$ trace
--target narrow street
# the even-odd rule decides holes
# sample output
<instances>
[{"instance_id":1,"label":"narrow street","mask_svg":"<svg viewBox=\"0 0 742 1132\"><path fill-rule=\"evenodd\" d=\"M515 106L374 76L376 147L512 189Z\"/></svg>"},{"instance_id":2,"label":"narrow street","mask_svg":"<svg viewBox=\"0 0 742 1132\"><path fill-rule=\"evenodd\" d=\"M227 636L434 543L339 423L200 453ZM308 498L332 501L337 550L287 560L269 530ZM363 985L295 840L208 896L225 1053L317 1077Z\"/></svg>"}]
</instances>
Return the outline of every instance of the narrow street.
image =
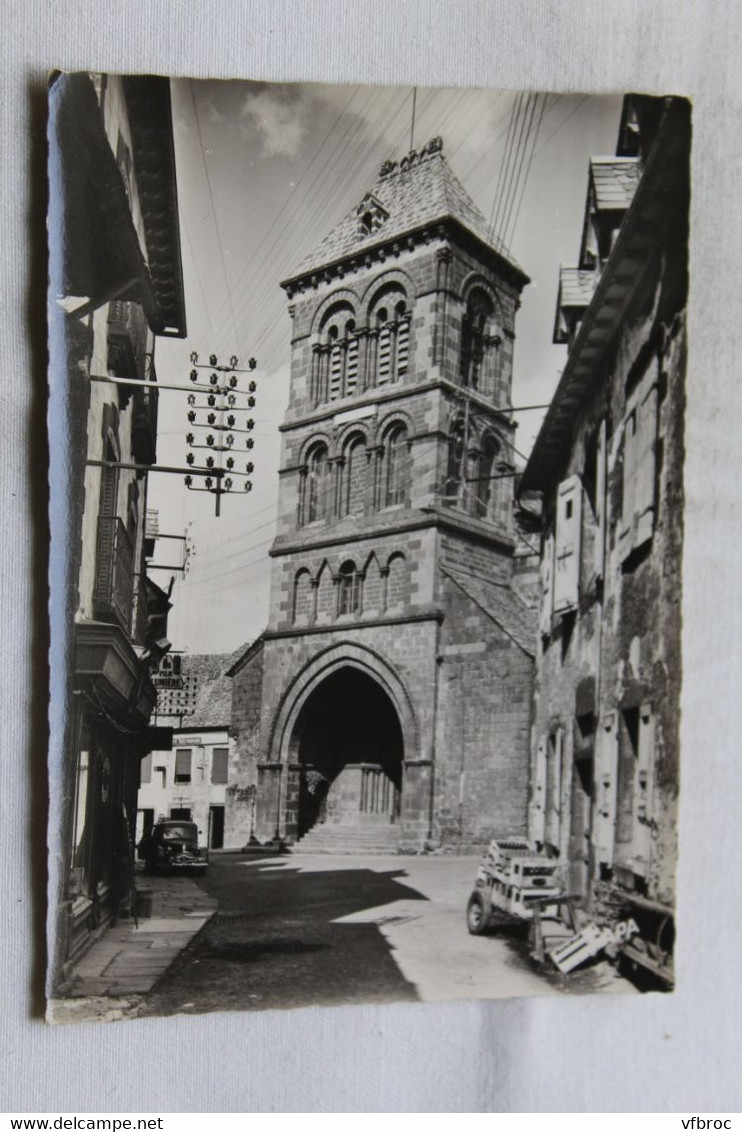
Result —
<instances>
[{"instance_id":1,"label":"narrow street","mask_svg":"<svg viewBox=\"0 0 742 1132\"><path fill-rule=\"evenodd\" d=\"M528 956L524 933L519 928L503 929L492 935L472 938L465 929L464 910L476 869L476 857L287 856L257 860L234 854L213 855L208 873L197 882L219 904L217 912L140 1004L139 1015L408 1001L426 1001L574 993L636 992L605 963L576 973L568 981L535 968Z\"/></svg>"}]
</instances>

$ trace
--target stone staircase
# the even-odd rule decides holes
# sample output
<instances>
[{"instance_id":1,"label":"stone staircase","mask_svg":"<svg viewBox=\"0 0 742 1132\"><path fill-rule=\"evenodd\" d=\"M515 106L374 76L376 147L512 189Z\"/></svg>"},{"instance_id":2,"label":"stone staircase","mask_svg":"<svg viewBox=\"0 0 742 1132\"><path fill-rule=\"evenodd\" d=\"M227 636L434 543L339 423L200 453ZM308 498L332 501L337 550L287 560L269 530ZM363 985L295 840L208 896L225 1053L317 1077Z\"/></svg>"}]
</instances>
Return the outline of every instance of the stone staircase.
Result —
<instances>
[{"instance_id":1,"label":"stone staircase","mask_svg":"<svg viewBox=\"0 0 742 1132\"><path fill-rule=\"evenodd\" d=\"M327 823L315 826L296 843L292 850L293 854L333 854L388 855L398 853L399 825L386 820L382 822L366 822L356 825L348 823Z\"/></svg>"}]
</instances>

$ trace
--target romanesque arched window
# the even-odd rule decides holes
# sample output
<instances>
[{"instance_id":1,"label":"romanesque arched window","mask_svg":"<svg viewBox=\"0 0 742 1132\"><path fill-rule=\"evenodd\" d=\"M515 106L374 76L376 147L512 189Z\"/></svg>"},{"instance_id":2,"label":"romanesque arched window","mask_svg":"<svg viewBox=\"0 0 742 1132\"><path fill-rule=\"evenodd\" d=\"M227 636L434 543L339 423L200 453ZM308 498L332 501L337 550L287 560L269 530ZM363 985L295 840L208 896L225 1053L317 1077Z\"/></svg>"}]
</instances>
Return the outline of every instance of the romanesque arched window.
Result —
<instances>
[{"instance_id":1,"label":"romanesque arched window","mask_svg":"<svg viewBox=\"0 0 742 1132\"><path fill-rule=\"evenodd\" d=\"M472 494L475 515L483 519L494 520L498 518L499 483L497 468L499 452L499 447L495 439L491 436L486 436L481 446L478 460L476 489Z\"/></svg>"},{"instance_id":2,"label":"romanesque arched window","mask_svg":"<svg viewBox=\"0 0 742 1132\"><path fill-rule=\"evenodd\" d=\"M488 363L488 348L494 343L493 332L494 305L484 289L476 288L469 295L462 323L460 365L462 384L487 394L491 392L491 381Z\"/></svg>"},{"instance_id":3,"label":"romanesque arched window","mask_svg":"<svg viewBox=\"0 0 742 1132\"><path fill-rule=\"evenodd\" d=\"M351 614L360 614L361 606L362 576L355 564L352 560L347 560L341 565L338 576L338 615Z\"/></svg>"},{"instance_id":4,"label":"romanesque arched window","mask_svg":"<svg viewBox=\"0 0 742 1132\"><path fill-rule=\"evenodd\" d=\"M321 325L319 342L315 342L312 353L311 397L315 405L352 395L357 390L359 355L357 331L352 307L349 302L342 300L328 312Z\"/></svg>"},{"instance_id":5,"label":"romanesque arched window","mask_svg":"<svg viewBox=\"0 0 742 1132\"><path fill-rule=\"evenodd\" d=\"M401 609L409 602L409 571L407 561L403 553L397 552L390 556L387 566L388 573L387 584L387 595L386 606L388 610Z\"/></svg>"},{"instance_id":6,"label":"romanesque arched window","mask_svg":"<svg viewBox=\"0 0 742 1132\"><path fill-rule=\"evenodd\" d=\"M384 446L383 475L381 497L383 506L392 506L406 503L408 496L410 467L407 428L402 424L394 424L385 435Z\"/></svg>"},{"instance_id":7,"label":"romanesque arched window","mask_svg":"<svg viewBox=\"0 0 742 1132\"><path fill-rule=\"evenodd\" d=\"M370 360L370 370L375 376L375 384L381 387L401 380L408 371L409 362L410 315L404 291L399 285L393 284L381 293L372 305L370 322L375 334L375 359Z\"/></svg>"},{"instance_id":8,"label":"romanesque arched window","mask_svg":"<svg viewBox=\"0 0 742 1132\"><path fill-rule=\"evenodd\" d=\"M342 470L342 486L340 496L340 516L361 514L365 511L367 472L367 458L365 437L357 434L349 441L344 450L344 458Z\"/></svg>"},{"instance_id":9,"label":"romanesque arched window","mask_svg":"<svg viewBox=\"0 0 742 1132\"><path fill-rule=\"evenodd\" d=\"M310 620L312 608L311 575L306 568L302 568L297 573L294 580L293 605L293 615L292 619L295 624L306 624Z\"/></svg>"},{"instance_id":10,"label":"romanesque arched window","mask_svg":"<svg viewBox=\"0 0 742 1132\"><path fill-rule=\"evenodd\" d=\"M313 448L308 457L305 491L304 522L311 523L325 517L328 511L329 495L329 468L327 447L322 443Z\"/></svg>"}]
</instances>

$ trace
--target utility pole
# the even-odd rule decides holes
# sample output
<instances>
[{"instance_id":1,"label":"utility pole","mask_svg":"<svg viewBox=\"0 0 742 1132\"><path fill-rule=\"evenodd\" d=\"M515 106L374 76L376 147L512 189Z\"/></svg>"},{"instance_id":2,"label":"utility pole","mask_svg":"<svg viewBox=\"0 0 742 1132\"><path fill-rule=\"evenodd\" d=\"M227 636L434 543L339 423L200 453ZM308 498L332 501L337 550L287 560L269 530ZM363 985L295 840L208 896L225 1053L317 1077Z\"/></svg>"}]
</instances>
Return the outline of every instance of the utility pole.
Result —
<instances>
[{"instance_id":1,"label":"utility pole","mask_svg":"<svg viewBox=\"0 0 742 1132\"><path fill-rule=\"evenodd\" d=\"M187 465L193 466L195 462L194 449L209 452L204 462L207 473L201 486L194 484L192 475L186 475L184 481L189 490L207 492L215 496L215 516L221 515L221 498L232 491L235 477L244 480L244 491L251 491L254 465L249 459L244 466L244 471L238 466L235 452L241 436L246 436L245 447L249 452L255 444L251 434L256 422L247 413L255 407L257 387L255 380L250 380L245 389L240 388L238 375L249 373L255 369L257 364L254 358L249 359L247 369L239 369L237 355L231 356L227 365L219 364L217 354L210 355L208 363L200 363L198 352L193 352L190 357L192 365L190 380L195 386L199 381L199 370L211 370L205 395L203 382L198 385L198 392L189 393L187 419L190 426L199 431L186 433L186 441L190 450L186 456Z\"/></svg>"}]
</instances>

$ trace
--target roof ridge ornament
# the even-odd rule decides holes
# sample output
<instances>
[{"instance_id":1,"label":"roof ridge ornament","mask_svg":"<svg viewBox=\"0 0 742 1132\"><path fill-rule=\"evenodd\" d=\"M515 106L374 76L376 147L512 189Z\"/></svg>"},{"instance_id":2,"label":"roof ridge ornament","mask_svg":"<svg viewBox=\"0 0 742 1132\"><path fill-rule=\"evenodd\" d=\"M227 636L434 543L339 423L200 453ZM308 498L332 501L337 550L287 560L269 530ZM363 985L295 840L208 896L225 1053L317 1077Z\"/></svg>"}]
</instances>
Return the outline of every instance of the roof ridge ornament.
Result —
<instances>
[{"instance_id":1,"label":"roof ridge ornament","mask_svg":"<svg viewBox=\"0 0 742 1132\"><path fill-rule=\"evenodd\" d=\"M398 161L388 159L382 164L378 176L382 179L398 172L404 172L428 158L442 153L443 147L443 140L441 136L434 136L419 150L412 149L402 158Z\"/></svg>"}]
</instances>

